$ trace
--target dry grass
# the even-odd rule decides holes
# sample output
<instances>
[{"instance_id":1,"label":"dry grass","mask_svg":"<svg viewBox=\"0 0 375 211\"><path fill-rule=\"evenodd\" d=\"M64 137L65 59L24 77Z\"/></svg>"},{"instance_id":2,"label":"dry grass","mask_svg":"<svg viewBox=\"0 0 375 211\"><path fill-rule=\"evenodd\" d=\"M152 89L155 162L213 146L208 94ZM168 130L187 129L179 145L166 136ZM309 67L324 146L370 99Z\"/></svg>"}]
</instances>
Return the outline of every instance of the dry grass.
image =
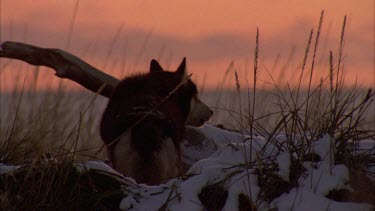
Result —
<instances>
[{"instance_id":1,"label":"dry grass","mask_svg":"<svg viewBox=\"0 0 375 211\"><path fill-rule=\"evenodd\" d=\"M246 165L246 169L256 169L258 176L258 185L262 188L258 200L269 202L294 187L298 187L298 180L306 171L303 166L303 162L308 161L317 162L323 159L314 153L313 143L326 134L330 136L331 140L329 157L332 171L333 165L344 164L349 167L350 171L359 174L362 179L370 177L375 179L375 172L368 170L374 167L375 161L371 150L358 150L358 144L360 140L367 139L375 141L374 93L372 89L361 88L356 84L351 87L344 87L343 81L342 62L343 49L346 21L346 15L344 18L339 45L338 59L336 64L334 63L332 50L328 59L330 65L327 69L327 77L323 78L318 86L312 88L312 80L314 76L314 64L317 53L319 38L323 22L324 11L322 11L316 36L310 71L306 73L305 69L314 30L311 30L303 61L298 84L294 86L280 87L274 78L269 74L275 89L272 93L272 97L257 98L254 82L253 93L247 92L248 96L243 95L236 101L232 99L233 105L226 106L216 105L223 111L227 112L235 126L237 131L244 131L250 136L257 134L267 138L268 142L276 146L277 152L287 152L291 155L290 183L282 179L277 175L278 168L274 157L264 157L256 162L250 162ZM374 195L368 192L366 188L356 188L354 193L341 194L336 200L373 203ZM274 106L268 108L265 113L254 111L256 103L272 102ZM254 67L254 81L258 71L257 64L258 54L255 52ZM301 81L308 74L307 81L308 86L307 90L301 89ZM240 94L238 74L235 70L236 90ZM248 99L247 107L235 105L244 99ZM358 184L358 176L352 175L352 184ZM281 141L276 138L280 135L286 136L285 140ZM255 51L258 52L259 46L257 35ZM370 182L368 186L373 187L375 182ZM252 205L258 203L251 200ZM262 156L262 150L258 153ZM244 166L237 166L242 169ZM362 196L361 200L357 195ZM265 66L264 69L269 72Z\"/></svg>"},{"instance_id":2,"label":"dry grass","mask_svg":"<svg viewBox=\"0 0 375 211\"><path fill-rule=\"evenodd\" d=\"M76 169L74 161L70 158L66 158L62 160L57 160L52 157L43 156L30 162L26 162L18 169L11 173L0 175L0 201L2 210L116 210L121 200L125 195L122 191L121 187L126 184L121 178L112 174L95 170L84 170L81 172Z\"/></svg>"}]
</instances>

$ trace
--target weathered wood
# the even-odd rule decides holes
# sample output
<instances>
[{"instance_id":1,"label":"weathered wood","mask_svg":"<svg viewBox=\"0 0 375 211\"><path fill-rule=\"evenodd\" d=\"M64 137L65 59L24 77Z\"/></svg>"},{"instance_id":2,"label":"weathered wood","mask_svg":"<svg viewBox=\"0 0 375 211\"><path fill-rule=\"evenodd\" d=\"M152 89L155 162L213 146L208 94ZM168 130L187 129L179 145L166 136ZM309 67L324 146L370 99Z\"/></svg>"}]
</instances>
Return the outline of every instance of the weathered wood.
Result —
<instances>
[{"instance_id":1,"label":"weathered wood","mask_svg":"<svg viewBox=\"0 0 375 211\"><path fill-rule=\"evenodd\" d=\"M46 66L55 70L55 74L57 77L69 79L81 85L91 91L97 93L104 83L106 85L99 94L105 97L111 97L112 93L119 82L119 80L90 65L79 58L69 53L59 49L43 48L23 43L6 41L0 45L0 57L20 60L36 66Z\"/></svg>"}]
</instances>

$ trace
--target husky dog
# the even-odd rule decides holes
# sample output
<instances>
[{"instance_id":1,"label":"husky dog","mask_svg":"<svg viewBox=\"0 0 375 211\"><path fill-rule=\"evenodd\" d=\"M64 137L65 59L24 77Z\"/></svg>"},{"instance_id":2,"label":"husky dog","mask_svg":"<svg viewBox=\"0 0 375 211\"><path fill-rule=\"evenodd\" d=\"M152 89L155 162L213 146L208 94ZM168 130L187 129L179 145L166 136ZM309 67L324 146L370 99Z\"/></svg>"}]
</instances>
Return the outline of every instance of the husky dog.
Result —
<instances>
[{"instance_id":1,"label":"husky dog","mask_svg":"<svg viewBox=\"0 0 375 211\"><path fill-rule=\"evenodd\" d=\"M121 81L109 101L102 118L100 129L101 136L107 148L110 160L115 170L126 176L134 178L137 182L152 185L161 183L167 179L175 177L179 174L180 164L180 143L182 139L186 125L195 126L202 126L205 121L209 120L213 113L206 105L199 100L196 86L189 78L186 68L186 61L185 58L175 72L165 71L156 60L151 60L149 73L128 77Z\"/></svg>"}]
</instances>

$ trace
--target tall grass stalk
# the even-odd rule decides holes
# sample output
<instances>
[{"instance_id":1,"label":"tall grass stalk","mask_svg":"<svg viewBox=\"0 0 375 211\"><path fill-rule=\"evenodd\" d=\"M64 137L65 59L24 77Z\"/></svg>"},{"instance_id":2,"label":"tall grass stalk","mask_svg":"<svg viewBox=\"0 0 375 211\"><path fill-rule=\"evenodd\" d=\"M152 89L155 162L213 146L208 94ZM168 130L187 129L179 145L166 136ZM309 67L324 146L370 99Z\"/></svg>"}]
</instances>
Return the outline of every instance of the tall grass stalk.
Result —
<instances>
[{"instance_id":1,"label":"tall grass stalk","mask_svg":"<svg viewBox=\"0 0 375 211\"><path fill-rule=\"evenodd\" d=\"M224 74L223 77L222 81L220 82L216 88L216 90L218 93L218 95L216 99L214 113L216 113L217 112L219 107L220 107L221 102L224 89L225 85L227 81L228 76L230 72L234 67L234 61L231 61Z\"/></svg>"},{"instance_id":2,"label":"tall grass stalk","mask_svg":"<svg viewBox=\"0 0 375 211\"><path fill-rule=\"evenodd\" d=\"M334 92L333 79L333 55L332 51L330 51L329 60L329 67L330 85L330 104L331 118L331 122L334 123L334 115L335 117L334 106L332 100L334 99L333 94L334 96L333 90ZM330 173L332 176L332 172L334 157L334 131L332 127L330 129ZM335 106L336 104L336 99L335 101Z\"/></svg>"},{"instance_id":3,"label":"tall grass stalk","mask_svg":"<svg viewBox=\"0 0 375 211\"><path fill-rule=\"evenodd\" d=\"M305 71L304 71L306 66L309 53L311 43L313 35L314 29L311 29L308 40L305 50L305 52L302 64L300 75L298 82L296 98L296 102L298 98L299 99L300 88L302 79L303 76Z\"/></svg>"},{"instance_id":4,"label":"tall grass stalk","mask_svg":"<svg viewBox=\"0 0 375 211\"><path fill-rule=\"evenodd\" d=\"M324 16L324 10L322 10L319 21L318 29L317 32L315 42L313 54L311 66L310 70L310 74L308 86L306 104L306 108L305 115L307 119L309 115L307 108L309 107L311 88L311 86L313 75L315 63L315 59L317 54L317 50L319 42L319 39L323 22ZM307 123L309 121L306 121L304 130L305 128L306 130L308 126Z\"/></svg>"},{"instance_id":5,"label":"tall grass stalk","mask_svg":"<svg viewBox=\"0 0 375 211\"><path fill-rule=\"evenodd\" d=\"M340 83L338 83L340 78L339 79L340 75L341 65L343 57L344 41L345 31L346 25L346 21L347 17L345 14L344 18L341 33L340 37L340 41L338 55L337 67L336 78L336 85L335 90L337 90L335 93L335 98L334 96L335 104L336 104L339 97L340 92L338 91L340 87L339 86ZM341 74L341 75L345 75L343 74Z\"/></svg>"},{"instance_id":6,"label":"tall grass stalk","mask_svg":"<svg viewBox=\"0 0 375 211\"><path fill-rule=\"evenodd\" d=\"M111 56L116 43L118 40L122 32L124 25L123 23L117 30L110 42L108 50L105 56L104 63L102 68L103 70L107 69L108 64L110 56ZM114 64L113 64L111 68L113 68Z\"/></svg>"},{"instance_id":7,"label":"tall grass stalk","mask_svg":"<svg viewBox=\"0 0 375 211\"><path fill-rule=\"evenodd\" d=\"M249 124L250 130L250 139L253 140L254 136L253 132L254 126L255 108L256 92L256 88L257 74L258 68L259 48L259 30L257 26L256 35L255 45L254 60L253 79L253 94L251 112L250 111L250 107L247 109L249 109L249 113L250 125ZM253 150L252 141L250 143L250 160L251 162L253 157L252 152ZM253 199L252 194L252 190L250 186L249 189L249 196L251 200ZM248 177L249 185L250 183L250 177ZM249 175L249 172L247 172L247 175ZM248 104L250 105L250 101Z\"/></svg>"},{"instance_id":8,"label":"tall grass stalk","mask_svg":"<svg viewBox=\"0 0 375 211\"><path fill-rule=\"evenodd\" d=\"M257 26L256 37L256 41L254 57L254 61L253 80L253 91L252 108L250 127L250 135L252 139L253 137L253 129L255 112L256 98L256 86L257 76L258 66L259 48L259 30Z\"/></svg>"},{"instance_id":9,"label":"tall grass stalk","mask_svg":"<svg viewBox=\"0 0 375 211\"><path fill-rule=\"evenodd\" d=\"M77 0L75 5L74 8L71 20L69 27L67 39L66 50L68 51L70 50L71 42L73 35L74 27L76 22L76 18L78 13L79 5L79 0Z\"/></svg>"}]
</instances>

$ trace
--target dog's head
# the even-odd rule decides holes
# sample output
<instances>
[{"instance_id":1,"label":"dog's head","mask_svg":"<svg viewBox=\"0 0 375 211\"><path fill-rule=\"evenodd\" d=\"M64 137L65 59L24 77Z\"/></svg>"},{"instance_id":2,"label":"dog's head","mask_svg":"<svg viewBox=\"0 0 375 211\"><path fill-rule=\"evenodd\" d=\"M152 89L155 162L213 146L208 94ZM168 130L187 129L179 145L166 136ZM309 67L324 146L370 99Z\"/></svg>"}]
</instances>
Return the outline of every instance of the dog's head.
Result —
<instances>
[{"instance_id":1,"label":"dog's head","mask_svg":"<svg viewBox=\"0 0 375 211\"><path fill-rule=\"evenodd\" d=\"M198 127L203 125L207 121L212 117L213 111L205 104L198 98L198 91L196 86L192 80L191 80L187 70L186 63L185 57L175 72L168 72L169 74L173 74L172 80L174 80L175 84L177 83L174 88L178 87L177 90L173 90L177 93L177 100L180 105L182 110L185 115L186 119L186 124L190 126L194 126ZM166 73L166 72L157 61L153 59L150 64L150 73Z\"/></svg>"}]
</instances>

